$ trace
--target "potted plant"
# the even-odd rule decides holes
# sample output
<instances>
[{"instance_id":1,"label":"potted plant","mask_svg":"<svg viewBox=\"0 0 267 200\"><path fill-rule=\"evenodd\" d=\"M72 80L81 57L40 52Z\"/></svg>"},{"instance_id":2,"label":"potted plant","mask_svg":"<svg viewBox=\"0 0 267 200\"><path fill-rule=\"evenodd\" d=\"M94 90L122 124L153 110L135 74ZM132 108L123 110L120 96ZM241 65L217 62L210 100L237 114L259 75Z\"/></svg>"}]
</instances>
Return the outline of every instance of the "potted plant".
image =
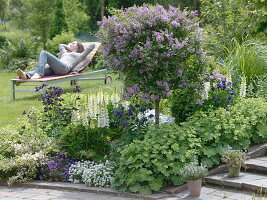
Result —
<instances>
[{"instance_id":1,"label":"potted plant","mask_svg":"<svg viewBox=\"0 0 267 200\"><path fill-rule=\"evenodd\" d=\"M206 167L201 165L200 166L196 163L192 162L184 166L184 167L180 172L180 173L182 176L187 182L188 189L191 196L200 196L201 192L202 180L208 173L208 171Z\"/></svg>"},{"instance_id":2,"label":"potted plant","mask_svg":"<svg viewBox=\"0 0 267 200\"><path fill-rule=\"evenodd\" d=\"M237 177L240 175L240 171L242 166L245 167L245 161L247 158L246 154L245 152L241 150L237 150L229 149L223 154L221 160L227 164L229 173L228 172L228 177Z\"/></svg>"}]
</instances>

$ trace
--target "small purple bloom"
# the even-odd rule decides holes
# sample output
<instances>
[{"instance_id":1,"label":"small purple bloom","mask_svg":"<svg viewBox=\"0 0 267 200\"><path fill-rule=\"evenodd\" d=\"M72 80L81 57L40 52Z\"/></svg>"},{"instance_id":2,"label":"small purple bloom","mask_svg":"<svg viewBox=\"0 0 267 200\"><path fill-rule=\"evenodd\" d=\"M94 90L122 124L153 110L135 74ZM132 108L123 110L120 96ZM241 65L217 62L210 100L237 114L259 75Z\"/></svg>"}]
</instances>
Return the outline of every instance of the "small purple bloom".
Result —
<instances>
[{"instance_id":1,"label":"small purple bloom","mask_svg":"<svg viewBox=\"0 0 267 200\"><path fill-rule=\"evenodd\" d=\"M233 89L230 93L231 95L235 95L236 93Z\"/></svg>"},{"instance_id":2,"label":"small purple bloom","mask_svg":"<svg viewBox=\"0 0 267 200\"><path fill-rule=\"evenodd\" d=\"M152 118L155 116L152 114L151 114L147 117Z\"/></svg>"}]
</instances>

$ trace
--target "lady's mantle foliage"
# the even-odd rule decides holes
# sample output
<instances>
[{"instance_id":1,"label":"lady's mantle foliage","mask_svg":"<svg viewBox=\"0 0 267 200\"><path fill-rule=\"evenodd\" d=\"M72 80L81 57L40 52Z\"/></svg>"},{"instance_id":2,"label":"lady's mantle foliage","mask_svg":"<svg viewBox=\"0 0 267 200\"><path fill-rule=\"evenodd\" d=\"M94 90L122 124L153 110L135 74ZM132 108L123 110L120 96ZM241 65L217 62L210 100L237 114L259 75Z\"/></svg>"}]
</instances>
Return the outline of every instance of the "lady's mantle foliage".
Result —
<instances>
[{"instance_id":1,"label":"lady's mantle foliage","mask_svg":"<svg viewBox=\"0 0 267 200\"><path fill-rule=\"evenodd\" d=\"M120 157L113 178L113 186L122 191L138 192L142 194L147 194L159 190L168 183L179 185L185 181L181 175L180 170L187 164L193 161L197 160L209 168L220 163L221 155L228 149L228 145L236 149L248 149L251 143L261 143L267 141L266 129L267 125L266 119L267 113L267 103L262 99L254 99L243 99L235 104L230 106L230 111L226 111L223 107L216 110L210 110L206 112L198 112L191 116L187 121L179 125L171 124L162 124L157 127L150 127L144 139L134 141L120 150Z\"/></svg>"},{"instance_id":2,"label":"lady's mantle foliage","mask_svg":"<svg viewBox=\"0 0 267 200\"><path fill-rule=\"evenodd\" d=\"M170 89L188 86L192 80L198 80L202 72L203 65L201 65L205 56L201 46L202 42L202 30L196 21L197 14L195 11L189 12L185 10L180 12L179 8L170 7L167 11L160 5L153 7L145 5L138 7L131 7L124 10L115 10L113 16L104 19L99 23L100 27L99 36L102 40L102 51L105 57L105 65L113 70L124 74L125 89L123 97L127 99L130 95L139 94L144 100L157 100L169 96Z\"/></svg>"}]
</instances>

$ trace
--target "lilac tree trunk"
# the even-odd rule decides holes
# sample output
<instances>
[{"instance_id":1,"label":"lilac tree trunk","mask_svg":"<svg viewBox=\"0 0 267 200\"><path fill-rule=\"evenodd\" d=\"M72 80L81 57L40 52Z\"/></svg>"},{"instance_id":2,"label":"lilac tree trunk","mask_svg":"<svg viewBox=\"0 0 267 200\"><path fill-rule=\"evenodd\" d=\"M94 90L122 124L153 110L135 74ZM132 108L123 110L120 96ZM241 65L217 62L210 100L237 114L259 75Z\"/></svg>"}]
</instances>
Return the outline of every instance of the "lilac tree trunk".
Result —
<instances>
[{"instance_id":1,"label":"lilac tree trunk","mask_svg":"<svg viewBox=\"0 0 267 200\"><path fill-rule=\"evenodd\" d=\"M154 103L156 104L154 104L155 106L155 126L158 126L159 124L159 117L160 107L159 109L160 105L159 107L160 103L160 100L157 101L157 99Z\"/></svg>"}]
</instances>

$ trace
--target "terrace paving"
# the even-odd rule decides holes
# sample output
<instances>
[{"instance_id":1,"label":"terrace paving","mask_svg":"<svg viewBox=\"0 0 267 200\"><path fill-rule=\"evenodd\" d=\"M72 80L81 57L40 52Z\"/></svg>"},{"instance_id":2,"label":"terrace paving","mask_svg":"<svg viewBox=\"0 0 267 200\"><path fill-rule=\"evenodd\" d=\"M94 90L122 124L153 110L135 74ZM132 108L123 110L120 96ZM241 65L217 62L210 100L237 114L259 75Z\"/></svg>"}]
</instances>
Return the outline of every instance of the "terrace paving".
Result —
<instances>
[{"instance_id":1,"label":"terrace paving","mask_svg":"<svg viewBox=\"0 0 267 200\"><path fill-rule=\"evenodd\" d=\"M187 190L184 191L178 194L173 195L168 197L158 198L148 198L143 197L135 198L120 197L111 195L103 194L97 194L86 192L72 191L62 190L46 189L34 188L16 187L12 187L0 186L0 199L3 200L130 200L151 199L174 200L220 200L224 199L231 200L267 200L266 196L257 194L252 192L239 191L237 190L226 188L220 188L213 186L202 186L202 192L200 197L194 197L190 196Z\"/></svg>"}]
</instances>

